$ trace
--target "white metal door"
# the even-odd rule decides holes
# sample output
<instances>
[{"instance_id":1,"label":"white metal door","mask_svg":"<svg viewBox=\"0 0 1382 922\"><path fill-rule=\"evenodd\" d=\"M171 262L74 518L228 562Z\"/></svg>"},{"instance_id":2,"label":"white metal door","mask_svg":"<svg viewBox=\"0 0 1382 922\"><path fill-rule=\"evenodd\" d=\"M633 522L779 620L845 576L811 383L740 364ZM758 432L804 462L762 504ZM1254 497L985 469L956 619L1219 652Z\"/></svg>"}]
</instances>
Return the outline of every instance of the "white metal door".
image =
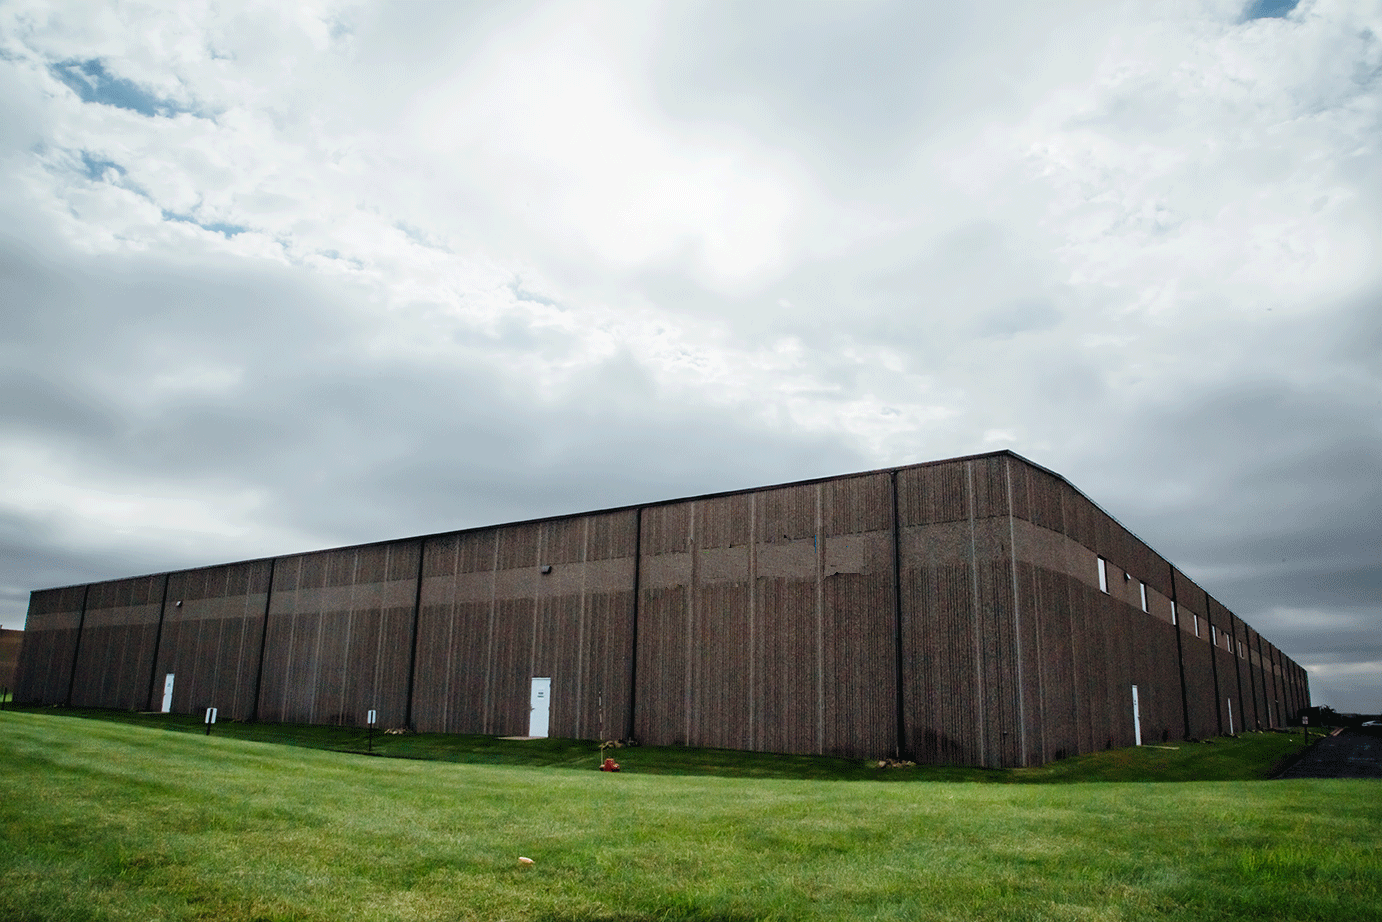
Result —
<instances>
[{"instance_id":1,"label":"white metal door","mask_svg":"<svg viewBox=\"0 0 1382 922\"><path fill-rule=\"evenodd\" d=\"M161 711L164 713L170 712L171 708L175 675L171 674L166 674L163 694Z\"/></svg>"},{"instance_id":2,"label":"white metal door","mask_svg":"<svg viewBox=\"0 0 1382 922\"><path fill-rule=\"evenodd\" d=\"M1135 739L1135 745L1142 746L1142 741L1140 725L1140 714L1138 692L1138 686L1132 685L1132 705Z\"/></svg>"},{"instance_id":3,"label":"white metal door","mask_svg":"<svg viewBox=\"0 0 1382 922\"><path fill-rule=\"evenodd\" d=\"M530 722L528 736L533 737L548 737L549 731L550 690L551 681L550 677L533 677L531 681L530 704Z\"/></svg>"}]
</instances>

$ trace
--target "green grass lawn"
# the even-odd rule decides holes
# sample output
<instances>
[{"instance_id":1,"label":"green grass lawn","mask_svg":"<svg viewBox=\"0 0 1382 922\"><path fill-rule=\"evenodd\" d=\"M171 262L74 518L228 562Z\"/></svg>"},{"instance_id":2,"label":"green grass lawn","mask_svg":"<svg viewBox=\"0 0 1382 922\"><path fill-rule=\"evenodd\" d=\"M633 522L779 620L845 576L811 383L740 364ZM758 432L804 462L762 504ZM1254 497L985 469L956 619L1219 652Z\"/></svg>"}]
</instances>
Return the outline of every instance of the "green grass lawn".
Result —
<instances>
[{"instance_id":1,"label":"green grass lawn","mask_svg":"<svg viewBox=\"0 0 1382 922\"><path fill-rule=\"evenodd\" d=\"M1339 922L1382 919L1382 789L1373 781L1092 782L1083 784L887 783L691 774L720 767L751 775L757 760L683 749L681 768L647 748L615 752L630 771L614 774L551 767L595 763L594 745L566 741L492 746L495 763L534 754L547 765L487 764L367 756L235 738L232 724L210 736L130 723L9 709L0 713L0 920L523 920L982 919L986 920L1317 919ZM1151 772L1140 751L1059 762L1048 782L1101 772ZM1238 740L1155 751L1181 772L1195 759L1215 774ZM895 780L911 769L872 769L868 777ZM988 780L1044 780L1019 773L989 773ZM424 738L387 737L400 744L441 746ZM862 765L845 763L842 777L864 777Z\"/></svg>"},{"instance_id":2,"label":"green grass lawn","mask_svg":"<svg viewBox=\"0 0 1382 922\"><path fill-rule=\"evenodd\" d=\"M918 766L880 769L875 761L679 747L623 747L603 754L615 757L625 771L647 774L680 774L811 780L962 781L1001 783L1068 783L1090 781L1165 781L1250 780L1270 777L1276 768L1306 745L1301 733L1265 732L1204 741L1152 745L1087 754L1036 768L995 770L949 766ZM586 769L598 766L603 756L594 742L568 739L516 740L477 735L421 734L391 735L357 728L229 721L216 724L212 732L219 737L396 758L497 765ZM21 707L23 711L126 723L177 733L203 734L206 728L198 716L144 713L110 709L65 709Z\"/></svg>"}]
</instances>

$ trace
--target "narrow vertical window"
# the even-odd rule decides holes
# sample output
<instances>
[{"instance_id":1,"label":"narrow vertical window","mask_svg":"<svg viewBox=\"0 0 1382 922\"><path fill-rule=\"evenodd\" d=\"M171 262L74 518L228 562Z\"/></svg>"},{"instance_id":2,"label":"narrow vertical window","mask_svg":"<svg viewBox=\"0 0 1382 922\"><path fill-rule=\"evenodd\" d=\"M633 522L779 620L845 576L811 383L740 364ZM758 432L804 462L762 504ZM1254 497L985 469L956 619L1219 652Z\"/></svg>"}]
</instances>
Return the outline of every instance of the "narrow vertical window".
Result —
<instances>
[{"instance_id":1,"label":"narrow vertical window","mask_svg":"<svg viewBox=\"0 0 1382 922\"><path fill-rule=\"evenodd\" d=\"M1176 603L1173 599L1170 603L1171 619L1171 623L1174 625L1178 625L1178 615Z\"/></svg>"},{"instance_id":2,"label":"narrow vertical window","mask_svg":"<svg viewBox=\"0 0 1382 922\"><path fill-rule=\"evenodd\" d=\"M1108 593L1108 587L1107 564L1105 558L1099 557L1097 561L1099 586L1100 590L1105 593Z\"/></svg>"},{"instance_id":3,"label":"narrow vertical window","mask_svg":"<svg viewBox=\"0 0 1382 922\"><path fill-rule=\"evenodd\" d=\"M1217 632L1217 627L1211 625L1211 639L1212 645L1217 646L1218 641Z\"/></svg>"},{"instance_id":4,"label":"narrow vertical window","mask_svg":"<svg viewBox=\"0 0 1382 922\"><path fill-rule=\"evenodd\" d=\"M1147 587L1145 582L1140 582L1140 589L1141 609L1145 612L1149 611L1148 604Z\"/></svg>"},{"instance_id":5,"label":"narrow vertical window","mask_svg":"<svg viewBox=\"0 0 1382 922\"><path fill-rule=\"evenodd\" d=\"M1194 633L1196 637L1200 636L1199 620L1197 614L1192 614L1194 621Z\"/></svg>"}]
</instances>

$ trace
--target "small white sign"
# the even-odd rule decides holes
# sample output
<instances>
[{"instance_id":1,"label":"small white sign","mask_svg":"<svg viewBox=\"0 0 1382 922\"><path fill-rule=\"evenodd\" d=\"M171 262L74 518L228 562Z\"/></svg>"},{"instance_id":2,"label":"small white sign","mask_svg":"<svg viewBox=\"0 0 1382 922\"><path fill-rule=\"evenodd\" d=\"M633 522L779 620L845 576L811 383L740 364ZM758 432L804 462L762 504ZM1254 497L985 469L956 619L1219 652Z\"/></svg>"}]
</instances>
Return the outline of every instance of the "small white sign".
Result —
<instances>
[{"instance_id":1,"label":"small white sign","mask_svg":"<svg viewBox=\"0 0 1382 922\"><path fill-rule=\"evenodd\" d=\"M376 710L372 709L368 711L367 721L368 725L374 725L376 722Z\"/></svg>"},{"instance_id":2,"label":"small white sign","mask_svg":"<svg viewBox=\"0 0 1382 922\"><path fill-rule=\"evenodd\" d=\"M217 708L211 707L212 708L207 708L205 718L205 723L210 724L215 724L217 716Z\"/></svg>"}]
</instances>

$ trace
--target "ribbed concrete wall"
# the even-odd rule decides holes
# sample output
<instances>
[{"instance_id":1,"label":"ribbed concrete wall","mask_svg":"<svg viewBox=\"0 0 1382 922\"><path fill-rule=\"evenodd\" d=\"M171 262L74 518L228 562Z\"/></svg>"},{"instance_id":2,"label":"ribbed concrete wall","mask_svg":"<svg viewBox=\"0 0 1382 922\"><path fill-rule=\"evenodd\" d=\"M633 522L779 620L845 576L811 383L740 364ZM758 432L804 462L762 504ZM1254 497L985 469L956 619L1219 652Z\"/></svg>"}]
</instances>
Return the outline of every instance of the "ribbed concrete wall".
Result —
<instances>
[{"instance_id":1,"label":"ribbed concrete wall","mask_svg":"<svg viewBox=\"0 0 1382 922\"><path fill-rule=\"evenodd\" d=\"M268 560L170 573L157 661L148 709L161 710L165 677L174 675L171 711L182 713L197 712L212 706L218 707L218 719L248 720L254 717L259 677L260 655L272 565Z\"/></svg>"},{"instance_id":2,"label":"ribbed concrete wall","mask_svg":"<svg viewBox=\"0 0 1382 922\"><path fill-rule=\"evenodd\" d=\"M926 763L994 764L994 750L989 738L1002 735L1002 725L1012 723L1012 713L1004 713L1001 689L984 689L984 677L993 673L991 646L997 639L984 634L984 625L993 620L993 586L1010 554L1004 553L999 534L1005 526L1001 511L992 508L993 491L983 481L988 466L981 467L978 491L971 462L957 462L901 471L896 474L899 542L899 576L903 616L901 645L903 686L904 750Z\"/></svg>"},{"instance_id":3,"label":"ribbed concrete wall","mask_svg":"<svg viewBox=\"0 0 1382 922\"><path fill-rule=\"evenodd\" d=\"M1239 698L1237 676L1237 664L1229 649L1232 628L1231 615L1228 610L1212 597L1206 597L1210 623L1209 638L1212 670L1215 680L1217 716L1220 733L1237 732L1243 729L1242 716L1244 712L1243 703Z\"/></svg>"},{"instance_id":4,"label":"ribbed concrete wall","mask_svg":"<svg viewBox=\"0 0 1382 922\"><path fill-rule=\"evenodd\" d=\"M1234 615L1229 618L1232 631L1227 648L1236 701L1242 709L1234 712L1234 731L1254 728L1255 703L1252 691L1252 679L1248 661L1247 644L1247 625Z\"/></svg>"},{"instance_id":5,"label":"ribbed concrete wall","mask_svg":"<svg viewBox=\"0 0 1382 922\"><path fill-rule=\"evenodd\" d=\"M66 704L68 696L87 587L78 586L32 592L17 671L13 696L15 701L48 704Z\"/></svg>"},{"instance_id":6,"label":"ribbed concrete wall","mask_svg":"<svg viewBox=\"0 0 1382 922\"><path fill-rule=\"evenodd\" d=\"M173 711L217 706L227 718L360 725L373 708L382 727L509 735L529 732L529 685L536 676L551 679L550 733L583 738L635 735L644 742L868 757L901 754L926 762L1018 766L1135 742L1133 688L1145 743L1278 724L1309 704L1305 672L1064 480L1007 452L870 473L34 593L17 686L20 701L153 709L160 706L164 675L174 675Z\"/></svg>"},{"instance_id":7,"label":"ribbed concrete wall","mask_svg":"<svg viewBox=\"0 0 1382 922\"><path fill-rule=\"evenodd\" d=\"M70 701L75 707L107 707L138 710L147 709L152 678L153 659L158 638L166 576L157 575L93 584L87 594Z\"/></svg>"},{"instance_id":8,"label":"ribbed concrete wall","mask_svg":"<svg viewBox=\"0 0 1382 922\"><path fill-rule=\"evenodd\" d=\"M1200 587L1177 569L1173 574L1185 688L1187 733L1190 738L1204 738L1219 735L1219 710L1207 611L1208 596Z\"/></svg>"},{"instance_id":9,"label":"ribbed concrete wall","mask_svg":"<svg viewBox=\"0 0 1382 922\"><path fill-rule=\"evenodd\" d=\"M1278 672L1276 662L1277 652L1272 644L1264 642L1266 661L1264 665L1264 675L1267 697L1267 726L1275 727L1281 725L1282 706Z\"/></svg>"},{"instance_id":10,"label":"ribbed concrete wall","mask_svg":"<svg viewBox=\"0 0 1382 922\"><path fill-rule=\"evenodd\" d=\"M1249 628L1248 667L1252 691L1254 729L1268 726L1268 698L1263 651L1263 642L1260 634Z\"/></svg>"},{"instance_id":11,"label":"ribbed concrete wall","mask_svg":"<svg viewBox=\"0 0 1382 922\"><path fill-rule=\"evenodd\" d=\"M419 731L519 735L528 733L530 678L551 678L550 733L579 738L627 736L634 613L633 584L636 550L637 512L625 511L429 538L424 555L413 717Z\"/></svg>"},{"instance_id":12,"label":"ribbed concrete wall","mask_svg":"<svg viewBox=\"0 0 1382 922\"><path fill-rule=\"evenodd\" d=\"M369 709L377 709L379 726L401 726L406 724L420 543L416 539L281 558L274 565L257 713L261 720L362 726Z\"/></svg>"},{"instance_id":13,"label":"ribbed concrete wall","mask_svg":"<svg viewBox=\"0 0 1382 922\"><path fill-rule=\"evenodd\" d=\"M647 742L805 753L890 754L896 751L896 607L894 598L891 478L886 473L652 507L643 512L635 735Z\"/></svg>"},{"instance_id":14,"label":"ribbed concrete wall","mask_svg":"<svg viewBox=\"0 0 1382 922\"><path fill-rule=\"evenodd\" d=\"M0 630L0 687L12 692L15 688L15 684L19 655L23 640L23 632L15 630Z\"/></svg>"},{"instance_id":15,"label":"ribbed concrete wall","mask_svg":"<svg viewBox=\"0 0 1382 922\"><path fill-rule=\"evenodd\" d=\"M1132 688L1137 687L1140 730L1144 742L1184 738L1185 721L1180 672L1180 651L1172 613L1173 571L1169 564L1059 478L1009 457L1008 475L1013 497L1015 549L1019 560L1018 609L1025 650L1035 668L1023 670L1032 688L1024 699L1027 729L1026 764L1037 764L1077 752L1134 743ZM1099 558L1104 558L1107 589L1100 589Z\"/></svg>"},{"instance_id":16,"label":"ribbed concrete wall","mask_svg":"<svg viewBox=\"0 0 1382 922\"><path fill-rule=\"evenodd\" d=\"M1292 715L1297 714L1310 706L1310 700L1308 686L1308 679L1303 669L1294 663L1289 663L1290 668L1296 679L1296 699L1293 705Z\"/></svg>"}]
</instances>

